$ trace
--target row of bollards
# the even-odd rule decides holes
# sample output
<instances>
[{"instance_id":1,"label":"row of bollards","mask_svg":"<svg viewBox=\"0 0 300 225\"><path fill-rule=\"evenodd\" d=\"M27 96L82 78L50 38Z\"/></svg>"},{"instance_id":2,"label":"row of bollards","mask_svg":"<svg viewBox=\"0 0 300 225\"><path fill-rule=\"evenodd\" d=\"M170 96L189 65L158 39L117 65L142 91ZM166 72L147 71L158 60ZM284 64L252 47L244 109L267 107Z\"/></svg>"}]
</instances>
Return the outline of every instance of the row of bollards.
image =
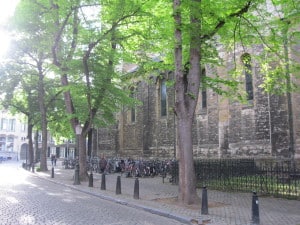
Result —
<instances>
[{"instance_id":1,"label":"row of bollards","mask_svg":"<svg viewBox=\"0 0 300 225\"><path fill-rule=\"evenodd\" d=\"M80 185L79 170L79 164L76 164L75 168L74 181L73 185ZM134 199L139 199L139 182L138 178L135 179L134 190ZM118 176L117 178L116 189L116 193L117 195L121 194L121 176ZM101 190L106 190L106 180L105 175L103 172L101 179ZM88 175L89 179L89 183L88 185L89 187L93 187L93 174L91 170L90 175ZM54 178L54 167L52 167L51 174L51 178Z\"/></svg>"},{"instance_id":2,"label":"row of bollards","mask_svg":"<svg viewBox=\"0 0 300 225\"><path fill-rule=\"evenodd\" d=\"M79 164L76 164L75 166L74 181L73 185L78 185L80 184L79 171ZM91 173L89 177L89 187L93 187L93 174ZM55 174L54 176L55 172L54 174L54 168L52 165L51 174L51 178L54 178ZM34 169L33 170L34 172Z\"/></svg>"},{"instance_id":3,"label":"row of bollards","mask_svg":"<svg viewBox=\"0 0 300 225\"><path fill-rule=\"evenodd\" d=\"M252 201L252 209L251 213L252 213L251 221L251 225L258 225L260 224L259 211L259 205L257 193L254 191L253 190ZM201 211L201 215L208 215L208 200L207 189L205 185L202 190L202 198ZM198 223L199 225L202 224L203 224L202 218L200 216Z\"/></svg>"},{"instance_id":4,"label":"row of bollards","mask_svg":"<svg viewBox=\"0 0 300 225\"><path fill-rule=\"evenodd\" d=\"M135 179L134 190L134 196L133 194L134 199L139 199L139 182L138 178ZM121 176L117 176L116 191L116 195L120 195L121 193ZM105 174L102 174L101 186L101 190L106 190L105 183Z\"/></svg>"},{"instance_id":5,"label":"row of bollards","mask_svg":"<svg viewBox=\"0 0 300 225\"><path fill-rule=\"evenodd\" d=\"M251 225L258 225L260 224L259 211L259 205L257 193L253 190L252 203L252 210ZM202 215L208 215L208 198L207 189L205 185L202 190L201 214ZM78 185L80 184L79 175L79 164L76 164L75 169L74 181L73 185ZM134 199L139 199L139 182L138 178L135 179L134 188L134 196L133 194ZM121 193L121 176L117 176L116 191L116 195L122 194ZM104 173L103 172L101 179L101 190L106 190L106 178ZM93 187L93 174L91 170L89 177L89 187ZM51 178L54 178L54 167L52 167ZM204 224L202 223L202 219L200 216L198 223L199 224Z\"/></svg>"},{"instance_id":6,"label":"row of bollards","mask_svg":"<svg viewBox=\"0 0 300 225\"><path fill-rule=\"evenodd\" d=\"M30 171L31 170L34 174L35 170L35 164L34 163L30 164L22 163L22 167L25 169Z\"/></svg>"},{"instance_id":7,"label":"row of bollards","mask_svg":"<svg viewBox=\"0 0 300 225\"><path fill-rule=\"evenodd\" d=\"M74 183L72 184L77 185L81 184L80 183L79 176L79 166L78 163L75 167ZM134 190L134 199L139 199L139 182L138 178L135 179ZM118 176L117 178L116 189L116 193L117 195L121 194L121 176ZM105 173L103 173L101 179L101 190L106 190L106 177ZM93 187L93 174L91 170L89 177L89 187ZM54 167L52 167L52 170L51 177L54 178Z\"/></svg>"}]
</instances>

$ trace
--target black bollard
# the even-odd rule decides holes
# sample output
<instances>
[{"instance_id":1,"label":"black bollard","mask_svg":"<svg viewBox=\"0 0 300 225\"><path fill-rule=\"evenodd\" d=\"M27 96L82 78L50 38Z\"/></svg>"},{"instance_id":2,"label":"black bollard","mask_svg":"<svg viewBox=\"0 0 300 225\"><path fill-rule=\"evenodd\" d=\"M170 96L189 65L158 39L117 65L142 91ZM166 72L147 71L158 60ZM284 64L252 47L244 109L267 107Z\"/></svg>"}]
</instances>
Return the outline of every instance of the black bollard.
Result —
<instances>
[{"instance_id":1,"label":"black bollard","mask_svg":"<svg viewBox=\"0 0 300 225\"><path fill-rule=\"evenodd\" d=\"M164 171L162 175L162 181L164 184L164 180L166 177L166 172Z\"/></svg>"},{"instance_id":2,"label":"black bollard","mask_svg":"<svg viewBox=\"0 0 300 225\"><path fill-rule=\"evenodd\" d=\"M118 176L117 179L116 188L116 192L117 196L119 194L121 194L121 176Z\"/></svg>"},{"instance_id":3,"label":"black bollard","mask_svg":"<svg viewBox=\"0 0 300 225\"><path fill-rule=\"evenodd\" d=\"M258 197L255 191L253 191L252 202L252 224L254 225L258 225L260 224L259 211L259 206Z\"/></svg>"},{"instance_id":4,"label":"black bollard","mask_svg":"<svg viewBox=\"0 0 300 225\"><path fill-rule=\"evenodd\" d=\"M102 173L101 186L101 190L106 190L106 178L105 173Z\"/></svg>"},{"instance_id":5,"label":"black bollard","mask_svg":"<svg viewBox=\"0 0 300 225\"><path fill-rule=\"evenodd\" d=\"M93 187L93 175L92 170L89 176L89 183L88 187Z\"/></svg>"},{"instance_id":6,"label":"black bollard","mask_svg":"<svg viewBox=\"0 0 300 225\"><path fill-rule=\"evenodd\" d=\"M35 173L35 166L33 162L32 167L32 173Z\"/></svg>"},{"instance_id":7,"label":"black bollard","mask_svg":"<svg viewBox=\"0 0 300 225\"><path fill-rule=\"evenodd\" d=\"M138 178L135 179L134 190L134 199L139 199L139 182Z\"/></svg>"},{"instance_id":8,"label":"black bollard","mask_svg":"<svg viewBox=\"0 0 300 225\"><path fill-rule=\"evenodd\" d=\"M54 178L54 167L52 167L51 174L51 178Z\"/></svg>"},{"instance_id":9,"label":"black bollard","mask_svg":"<svg viewBox=\"0 0 300 225\"><path fill-rule=\"evenodd\" d=\"M74 181L73 185L80 185L79 172L79 164L77 163L75 167L75 170Z\"/></svg>"},{"instance_id":10,"label":"black bollard","mask_svg":"<svg viewBox=\"0 0 300 225\"><path fill-rule=\"evenodd\" d=\"M208 204L207 189L205 185L202 190L202 204L201 211L201 215L208 215Z\"/></svg>"}]
</instances>

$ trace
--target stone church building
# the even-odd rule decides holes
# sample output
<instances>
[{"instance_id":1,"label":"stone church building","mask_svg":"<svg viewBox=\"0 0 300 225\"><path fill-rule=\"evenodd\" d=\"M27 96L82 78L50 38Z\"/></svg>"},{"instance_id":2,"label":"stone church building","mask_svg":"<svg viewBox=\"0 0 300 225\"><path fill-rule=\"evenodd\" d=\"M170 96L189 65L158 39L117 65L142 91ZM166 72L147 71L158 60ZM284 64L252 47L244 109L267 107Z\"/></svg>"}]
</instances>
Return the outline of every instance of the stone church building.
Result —
<instances>
[{"instance_id":1,"label":"stone church building","mask_svg":"<svg viewBox=\"0 0 300 225\"><path fill-rule=\"evenodd\" d=\"M263 81L263 76L260 72L260 67L251 56L255 54L254 50L239 55L243 69L239 78L247 96L247 102L241 102L221 96L208 87L200 89L197 108L195 114L193 129L193 138L194 158L249 157L270 158L283 158L300 159L300 93L295 92L282 95L269 94L260 87ZM145 81L137 82L135 87L132 91L132 96L142 103L134 108L125 108L116 116L117 122L113 127L98 129L97 134L97 155L104 155L108 157L159 158L174 158L177 154L176 127L176 119L173 109L175 99L173 86L167 83L173 79L173 73L165 73L158 77L154 76ZM206 64L202 74L208 77L217 75L224 78L228 77L228 71L224 68L214 68ZM291 80L300 86L300 81L295 79L295 74L291 74ZM228 54L223 56L224 60L234 57ZM229 63L226 68L234 66ZM300 47L295 51L300 52Z\"/></svg>"}]
</instances>

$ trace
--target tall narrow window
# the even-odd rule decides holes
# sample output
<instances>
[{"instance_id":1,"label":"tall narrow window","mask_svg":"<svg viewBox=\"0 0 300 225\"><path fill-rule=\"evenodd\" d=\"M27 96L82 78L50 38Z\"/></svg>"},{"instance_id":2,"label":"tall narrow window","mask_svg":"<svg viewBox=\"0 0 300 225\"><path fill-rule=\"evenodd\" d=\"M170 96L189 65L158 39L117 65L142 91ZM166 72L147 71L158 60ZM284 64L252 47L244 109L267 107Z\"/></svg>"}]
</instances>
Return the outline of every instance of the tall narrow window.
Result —
<instances>
[{"instance_id":1,"label":"tall narrow window","mask_svg":"<svg viewBox=\"0 0 300 225\"><path fill-rule=\"evenodd\" d=\"M134 123L136 119L136 110L134 106L131 108L130 116L131 118L131 122ZM133 87L131 90L130 97L134 99L135 98L134 91L135 91Z\"/></svg>"},{"instance_id":2,"label":"tall narrow window","mask_svg":"<svg viewBox=\"0 0 300 225\"><path fill-rule=\"evenodd\" d=\"M166 116L167 114L167 89L165 80L162 80L160 84L161 84L160 87L160 100L161 112L161 116Z\"/></svg>"},{"instance_id":3,"label":"tall narrow window","mask_svg":"<svg viewBox=\"0 0 300 225\"><path fill-rule=\"evenodd\" d=\"M55 141L53 137L51 135L50 137L50 143L55 143Z\"/></svg>"},{"instance_id":4,"label":"tall narrow window","mask_svg":"<svg viewBox=\"0 0 300 225\"><path fill-rule=\"evenodd\" d=\"M242 56L242 62L244 66L245 76L245 84L247 96L248 101L249 100L253 100L254 96L253 91L252 71L251 61L251 57L250 54L246 53L243 55Z\"/></svg>"},{"instance_id":5,"label":"tall narrow window","mask_svg":"<svg viewBox=\"0 0 300 225\"><path fill-rule=\"evenodd\" d=\"M8 130L11 131L15 131L15 121L16 123L15 119L9 119L9 125Z\"/></svg>"},{"instance_id":6,"label":"tall narrow window","mask_svg":"<svg viewBox=\"0 0 300 225\"><path fill-rule=\"evenodd\" d=\"M21 132L25 132L26 130L26 124L22 123L21 126Z\"/></svg>"},{"instance_id":7,"label":"tall narrow window","mask_svg":"<svg viewBox=\"0 0 300 225\"><path fill-rule=\"evenodd\" d=\"M136 116L135 108L133 107L132 106L131 113L131 122L135 122Z\"/></svg>"},{"instance_id":8,"label":"tall narrow window","mask_svg":"<svg viewBox=\"0 0 300 225\"><path fill-rule=\"evenodd\" d=\"M202 77L202 81L201 88L202 99L201 104L202 102L202 109L206 108L207 106L207 90L205 86L204 81L206 76L206 72L205 69L202 69L202 74L201 72Z\"/></svg>"},{"instance_id":9,"label":"tall narrow window","mask_svg":"<svg viewBox=\"0 0 300 225\"><path fill-rule=\"evenodd\" d=\"M1 130L6 130L7 128L7 119L3 118L1 120Z\"/></svg>"}]
</instances>

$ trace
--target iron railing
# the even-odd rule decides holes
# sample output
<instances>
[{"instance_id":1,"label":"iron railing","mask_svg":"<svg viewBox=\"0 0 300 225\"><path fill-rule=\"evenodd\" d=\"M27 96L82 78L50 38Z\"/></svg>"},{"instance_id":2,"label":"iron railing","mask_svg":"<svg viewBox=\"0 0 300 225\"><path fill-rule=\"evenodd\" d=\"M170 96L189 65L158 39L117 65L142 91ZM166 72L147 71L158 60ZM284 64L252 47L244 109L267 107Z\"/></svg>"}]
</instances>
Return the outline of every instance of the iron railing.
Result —
<instances>
[{"instance_id":1,"label":"iron railing","mask_svg":"<svg viewBox=\"0 0 300 225\"><path fill-rule=\"evenodd\" d=\"M279 161L266 159L262 160L250 159L217 159L195 160L194 162L197 185L199 188L205 186L211 189L226 191L250 192L254 191L262 195L287 198L300 200L300 170L295 161L289 160L281 160ZM178 181L178 163L172 168L174 169L171 173L175 181Z\"/></svg>"}]
</instances>

